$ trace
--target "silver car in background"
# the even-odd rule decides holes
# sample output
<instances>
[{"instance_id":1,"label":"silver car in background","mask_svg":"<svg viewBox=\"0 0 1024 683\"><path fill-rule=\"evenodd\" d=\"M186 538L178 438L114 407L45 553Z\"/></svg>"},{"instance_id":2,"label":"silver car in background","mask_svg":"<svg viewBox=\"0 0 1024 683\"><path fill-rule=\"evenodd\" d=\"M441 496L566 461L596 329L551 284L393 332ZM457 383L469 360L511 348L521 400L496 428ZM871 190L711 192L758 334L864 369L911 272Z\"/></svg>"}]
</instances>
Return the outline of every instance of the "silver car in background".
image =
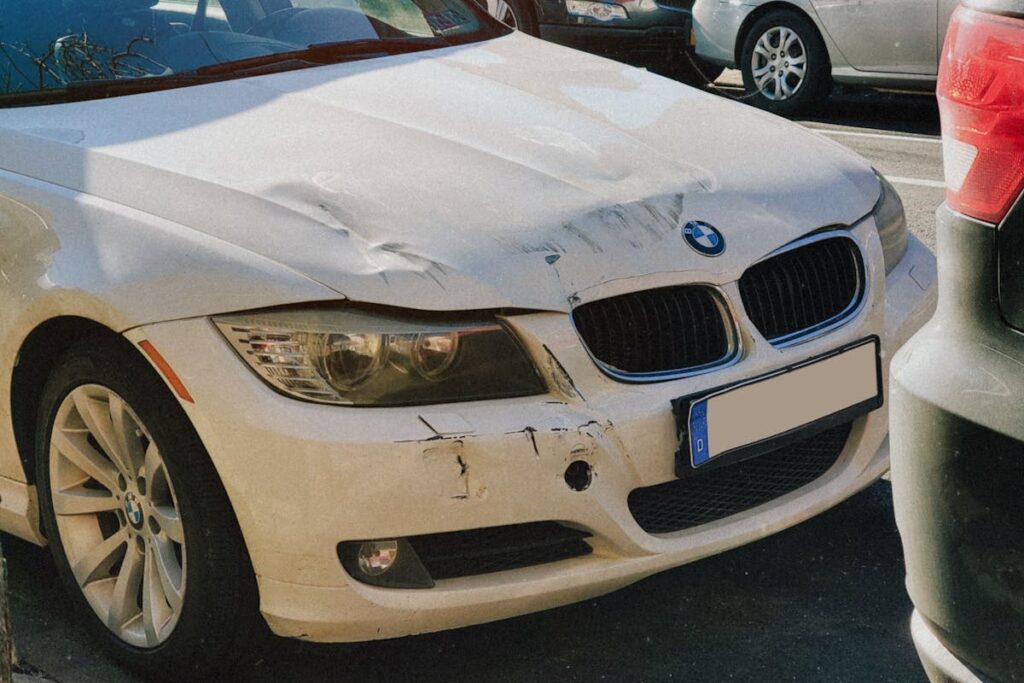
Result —
<instances>
[{"instance_id":1,"label":"silver car in background","mask_svg":"<svg viewBox=\"0 0 1024 683\"><path fill-rule=\"evenodd\" d=\"M912 90L934 90L939 55L950 16L959 2L955 0L696 0L693 9L695 52L705 60L742 71L744 85L751 103L784 116L804 111L823 101L833 83Z\"/></svg>"}]
</instances>

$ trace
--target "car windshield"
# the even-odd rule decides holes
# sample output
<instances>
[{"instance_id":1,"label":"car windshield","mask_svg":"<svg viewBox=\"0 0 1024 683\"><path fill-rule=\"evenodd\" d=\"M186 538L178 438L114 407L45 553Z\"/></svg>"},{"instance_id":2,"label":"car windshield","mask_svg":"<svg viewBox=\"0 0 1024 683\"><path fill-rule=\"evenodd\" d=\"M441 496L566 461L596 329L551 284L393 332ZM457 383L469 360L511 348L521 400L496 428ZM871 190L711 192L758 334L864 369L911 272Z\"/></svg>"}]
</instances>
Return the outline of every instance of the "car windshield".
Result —
<instances>
[{"instance_id":1,"label":"car windshield","mask_svg":"<svg viewBox=\"0 0 1024 683\"><path fill-rule=\"evenodd\" d=\"M0 0L0 107L118 95L279 70L435 48L494 38L509 31L470 0Z\"/></svg>"}]
</instances>

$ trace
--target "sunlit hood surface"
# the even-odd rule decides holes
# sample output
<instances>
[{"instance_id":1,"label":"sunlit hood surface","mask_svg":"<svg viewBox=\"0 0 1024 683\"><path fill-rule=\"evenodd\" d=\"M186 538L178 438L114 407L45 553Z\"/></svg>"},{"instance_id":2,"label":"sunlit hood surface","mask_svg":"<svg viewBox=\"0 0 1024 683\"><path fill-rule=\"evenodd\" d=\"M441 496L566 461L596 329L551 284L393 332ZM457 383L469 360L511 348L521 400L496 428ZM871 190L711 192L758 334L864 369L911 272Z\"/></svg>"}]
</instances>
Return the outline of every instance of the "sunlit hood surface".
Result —
<instances>
[{"instance_id":1,"label":"sunlit hood surface","mask_svg":"<svg viewBox=\"0 0 1024 683\"><path fill-rule=\"evenodd\" d=\"M869 213L880 186L865 161L797 127L748 108L628 67L515 34L483 44L344 64L115 99L4 111L0 120L14 132L0 152L11 170L164 217L283 263L351 299L426 309L513 307L567 310L573 297L603 283L652 273L714 273L736 278L751 261L812 230L829 225L847 225ZM680 237L680 225L691 218L711 222L726 236L726 253L712 260L691 250Z\"/></svg>"}]
</instances>

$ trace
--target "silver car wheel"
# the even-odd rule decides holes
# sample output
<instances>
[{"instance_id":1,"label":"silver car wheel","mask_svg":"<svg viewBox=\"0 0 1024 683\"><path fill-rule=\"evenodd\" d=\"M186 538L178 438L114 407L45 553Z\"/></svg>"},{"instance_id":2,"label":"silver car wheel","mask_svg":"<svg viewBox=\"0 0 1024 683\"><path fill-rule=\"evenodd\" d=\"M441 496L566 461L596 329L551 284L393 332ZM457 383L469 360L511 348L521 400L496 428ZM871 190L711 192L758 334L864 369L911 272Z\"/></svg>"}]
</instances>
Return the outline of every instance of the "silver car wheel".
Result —
<instances>
[{"instance_id":1,"label":"silver car wheel","mask_svg":"<svg viewBox=\"0 0 1024 683\"><path fill-rule=\"evenodd\" d=\"M512 28L516 29L520 29L520 24L514 10L506 0L487 0L487 11L496 18Z\"/></svg>"},{"instance_id":2,"label":"silver car wheel","mask_svg":"<svg viewBox=\"0 0 1024 683\"><path fill-rule=\"evenodd\" d=\"M773 101L781 101L793 97L804 83L807 65L807 53L803 42L795 31L787 27L778 26L766 30L756 42L751 59L752 73L757 90L766 98Z\"/></svg>"},{"instance_id":3,"label":"silver car wheel","mask_svg":"<svg viewBox=\"0 0 1024 683\"><path fill-rule=\"evenodd\" d=\"M73 575L89 605L108 629L129 645L152 649L168 640L181 615L186 583L186 547L178 503L163 459L145 426L121 397L103 386L91 384L77 387L64 398L58 410L50 437L49 464L51 496L59 538Z\"/></svg>"}]
</instances>

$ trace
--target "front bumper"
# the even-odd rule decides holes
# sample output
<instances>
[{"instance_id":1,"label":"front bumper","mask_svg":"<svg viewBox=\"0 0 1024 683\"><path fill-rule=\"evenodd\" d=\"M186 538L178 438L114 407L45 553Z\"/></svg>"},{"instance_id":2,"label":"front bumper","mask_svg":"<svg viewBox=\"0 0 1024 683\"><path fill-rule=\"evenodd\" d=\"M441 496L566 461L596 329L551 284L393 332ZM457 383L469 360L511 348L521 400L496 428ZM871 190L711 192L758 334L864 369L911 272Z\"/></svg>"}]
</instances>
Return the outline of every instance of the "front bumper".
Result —
<instances>
[{"instance_id":1,"label":"front bumper","mask_svg":"<svg viewBox=\"0 0 1024 683\"><path fill-rule=\"evenodd\" d=\"M739 34L744 22L754 10L758 9L758 5L742 4L720 0L697 0L693 7L693 26L695 42L695 52L701 58L712 63L731 68L737 67L739 44Z\"/></svg>"},{"instance_id":2,"label":"front bumper","mask_svg":"<svg viewBox=\"0 0 1024 683\"><path fill-rule=\"evenodd\" d=\"M274 393L244 367L207 318L165 323L130 331L132 341L150 340L168 360L196 400L184 406L208 448L234 506L259 581L262 611L276 634L318 641L352 641L399 636L484 622L569 603L610 591L657 572L744 544L807 519L864 488L888 469L887 412L880 409L857 420L835 465L813 483L746 512L676 533L647 534L632 517L626 498L633 489L673 480L676 436L670 400L781 368L871 335L881 338L885 381L889 355L929 317L934 305L934 257L914 238L902 263L886 278L875 226L869 218L852 231L865 250L870 271L868 301L854 320L829 334L783 350L751 337L741 362L705 375L653 384L632 385L615 382L597 370L564 314L537 313L510 319L552 388L552 394L530 398L436 406L381 409L352 409L303 403ZM388 589L357 582L342 570L335 548L340 541L400 537L554 519L591 532L592 555L520 569L440 581L428 590ZM563 477L568 463L583 459L593 467L593 483L586 491L571 491ZM740 300L736 283L717 283L734 302Z\"/></svg>"},{"instance_id":3,"label":"front bumper","mask_svg":"<svg viewBox=\"0 0 1024 683\"><path fill-rule=\"evenodd\" d=\"M936 627L929 624L919 612L915 611L911 619L911 632L913 641L929 680L933 683L983 683L985 679L953 654L936 632Z\"/></svg>"}]
</instances>

